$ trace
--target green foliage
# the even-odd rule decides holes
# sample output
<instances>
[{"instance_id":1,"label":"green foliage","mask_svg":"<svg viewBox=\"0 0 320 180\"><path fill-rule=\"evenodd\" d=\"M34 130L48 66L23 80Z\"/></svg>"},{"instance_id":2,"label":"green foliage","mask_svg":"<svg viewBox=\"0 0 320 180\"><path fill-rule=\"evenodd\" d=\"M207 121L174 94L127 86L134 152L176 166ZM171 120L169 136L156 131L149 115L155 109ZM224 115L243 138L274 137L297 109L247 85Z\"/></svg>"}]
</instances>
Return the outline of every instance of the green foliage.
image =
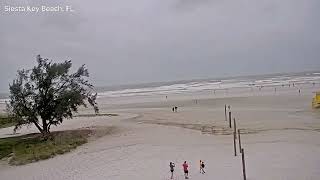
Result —
<instances>
[{"instance_id":1,"label":"green foliage","mask_svg":"<svg viewBox=\"0 0 320 180\"><path fill-rule=\"evenodd\" d=\"M55 132L51 134L51 138L47 140L43 140L42 136L38 134L33 134L25 135L17 137L4 138L0 139L0 159L7 157L11 157L9 163L13 165L20 165L29 163L53 157L59 154L63 154L70 151L83 144L87 142L87 138L88 138L91 131L87 130L75 130L73 131Z\"/></svg>"},{"instance_id":2,"label":"green foliage","mask_svg":"<svg viewBox=\"0 0 320 180\"><path fill-rule=\"evenodd\" d=\"M4 128L9 127L14 125L14 120L6 115L4 115L0 114L0 128Z\"/></svg>"},{"instance_id":3,"label":"green foliage","mask_svg":"<svg viewBox=\"0 0 320 180\"><path fill-rule=\"evenodd\" d=\"M15 131L24 125L34 124L43 135L49 135L51 125L58 125L62 123L64 119L68 119L73 117L73 112L77 112L79 106L83 106L87 107L87 103L94 107L95 112L98 113L98 107L96 101L97 93L94 93L93 89L93 85L90 84L87 79L89 75L88 71L83 64L74 74L69 72L72 65L71 61L66 61L62 63L54 63L50 60L41 58L39 54L37 57L37 65L31 69L27 70L19 70L17 77L9 87L10 91L10 100L7 104L7 110L10 116L14 119L15 125Z\"/></svg>"}]
</instances>

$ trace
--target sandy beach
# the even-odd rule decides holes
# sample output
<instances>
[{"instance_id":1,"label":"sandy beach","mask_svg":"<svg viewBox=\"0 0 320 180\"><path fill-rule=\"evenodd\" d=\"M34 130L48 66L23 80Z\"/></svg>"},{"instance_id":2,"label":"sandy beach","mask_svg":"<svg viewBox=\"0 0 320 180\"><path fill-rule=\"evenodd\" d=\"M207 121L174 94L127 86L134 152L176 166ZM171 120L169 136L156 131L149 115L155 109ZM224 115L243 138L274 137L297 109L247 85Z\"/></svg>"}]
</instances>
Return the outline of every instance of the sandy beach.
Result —
<instances>
[{"instance_id":1,"label":"sandy beach","mask_svg":"<svg viewBox=\"0 0 320 180\"><path fill-rule=\"evenodd\" d=\"M320 180L320 35L320 0L268 0L260 1L238 0L109 0L91 1L69 0L0 0L0 180L218 180Z\"/></svg>"},{"instance_id":2,"label":"sandy beach","mask_svg":"<svg viewBox=\"0 0 320 180\"><path fill-rule=\"evenodd\" d=\"M176 165L174 179L183 179L182 164L186 159L190 166L190 179L203 180L221 179L228 180L242 180L241 156L234 157L232 131L225 120L224 111L224 104L231 105L232 116L237 119L237 126L242 132L242 144L245 149L247 176L249 180L318 180L320 176L320 111L311 109L311 100L314 93L320 86L301 85L300 95L297 88L278 87L276 93L273 87L265 88L260 91L256 89L232 89L227 92L219 91L214 94L210 91L181 94L171 94L166 98L160 95L110 98L99 98L100 112L117 114L120 116L108 117L77 117L71 120L66 120L62 126L52 129L59 130L102 127L113 127L117 130L112 133L90 142L69 153L46 160L21 166L9 166L2 162L0 166L0 174L1 180L35 180L39 179L54 180L66 179L129 180L164 180L170 178L169 167L169 162L173 161ZM13 136L11 128L0 129L0 137ZM206 163L206 174L199 174L199 159ZM38 131L34 127L20 129L19 135ZM172 112L172 106L178 106L178 112ZM85 109L79 113L87 113L93 111Z\"/></svg>"}]
</instances>

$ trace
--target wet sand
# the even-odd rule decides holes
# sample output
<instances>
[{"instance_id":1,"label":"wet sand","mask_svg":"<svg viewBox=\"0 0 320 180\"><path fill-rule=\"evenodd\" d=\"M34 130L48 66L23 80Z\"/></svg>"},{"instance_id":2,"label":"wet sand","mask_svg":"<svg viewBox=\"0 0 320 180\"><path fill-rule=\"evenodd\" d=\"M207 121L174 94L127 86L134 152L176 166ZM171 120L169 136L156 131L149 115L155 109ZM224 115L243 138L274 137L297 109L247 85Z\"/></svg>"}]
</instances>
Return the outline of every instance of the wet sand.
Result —
<instances>
[{"instance_id":1,"label":"wet sand","mask_svg":"<svg viewBox=\"0 0 320 180\"><path fill-rule=\"evenodd\" d=\"M58 130L85 128L93 128L109 126L116 127L118 131L90 142L69 153L47 160L22 166L12 166L0 165L0 177L5 180L20 179L47 179L51 180L60 179L81 179L141 180L157 179L162 180L170 178L169 167L169 161L176 162L175 179L183 179L182 164L184 160L188 161L190 166L190 179L205 180L218 179L231 180L242 179L241 156L234 157L233 150L233 137L224 116L224 104L230 104L232 113L237 121L237 127L241 129L242 143L245 150L248 179L271 180L287 180L317 180L320 176L320 111L311 109L311 99L317 87L304 86L300 95L296 88L278 88L276 93L272 87L254 91L241 89L217 92L214 94L210 91L200 92L189 94L174 94L168 95L168 99L161 95L99 99L101 112L119 114L119 116L111 117L79 117L72 120L66 120L64 125L53 129ZM12 128L0 129L0 137L12 136ZM207 173L203 175L199 173L199 159L206 163L206 168ZM36 132L36 128L22 128L20 134ZM174 113L171 108L178 105L178 112ZM82 110L81 113L93 112L88 110Z\"/></svg>"}]
</instances>

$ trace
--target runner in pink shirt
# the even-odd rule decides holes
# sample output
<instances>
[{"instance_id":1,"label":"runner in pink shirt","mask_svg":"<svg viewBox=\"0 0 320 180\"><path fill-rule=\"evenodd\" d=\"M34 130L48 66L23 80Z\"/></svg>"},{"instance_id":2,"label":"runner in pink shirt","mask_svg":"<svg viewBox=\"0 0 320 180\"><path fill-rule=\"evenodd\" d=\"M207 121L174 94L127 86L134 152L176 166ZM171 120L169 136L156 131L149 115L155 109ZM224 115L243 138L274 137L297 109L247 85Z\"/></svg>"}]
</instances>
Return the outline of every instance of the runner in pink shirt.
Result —
<instances>
[{"instance_id":1,"label":"runner in pink shirt","mask_svg":"<svg viewBox=\"0 0 320 180\"><path fill-rule=\"evenodd\" d=\"M188 179L188 165L186 161L185 161L183 165L184 175L185 175L185 179Z\"/></svg>"}]
</instances>

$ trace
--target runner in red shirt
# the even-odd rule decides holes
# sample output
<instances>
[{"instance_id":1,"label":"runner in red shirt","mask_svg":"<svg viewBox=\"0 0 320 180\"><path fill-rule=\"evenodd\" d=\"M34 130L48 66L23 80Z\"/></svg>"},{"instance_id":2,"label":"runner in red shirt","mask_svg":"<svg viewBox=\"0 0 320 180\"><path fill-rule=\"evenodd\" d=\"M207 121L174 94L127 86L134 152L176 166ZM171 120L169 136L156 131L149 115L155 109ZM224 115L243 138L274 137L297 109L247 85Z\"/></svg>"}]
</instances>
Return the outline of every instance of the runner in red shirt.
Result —
<instances>
[{"instance_id":1,"label":"runner in red shirt","mask_svg":"<svg viewBox=\"0 0 320 180\"><path fill-rule=\"evenodd\" d=\"M185 179L188 179L188 165L186 161L185 161L183 165L184 175L185 175Z\"/></svg>"}]
</instances>

